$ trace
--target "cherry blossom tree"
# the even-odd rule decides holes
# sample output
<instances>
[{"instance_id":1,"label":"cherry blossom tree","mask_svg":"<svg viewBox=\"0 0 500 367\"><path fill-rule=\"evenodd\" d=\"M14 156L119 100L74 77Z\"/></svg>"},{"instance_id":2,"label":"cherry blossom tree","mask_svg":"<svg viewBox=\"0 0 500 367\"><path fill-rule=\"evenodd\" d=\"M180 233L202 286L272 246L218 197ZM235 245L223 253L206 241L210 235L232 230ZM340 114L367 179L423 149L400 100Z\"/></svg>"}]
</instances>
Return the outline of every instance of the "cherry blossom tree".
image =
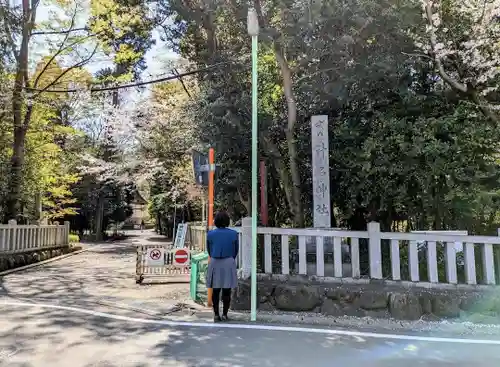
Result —
<instances>
[{"instance_id":1,"label":"cherry blossom tree","mask_svg":"<svg viewBox=\"0 0 500 367\"><path fill-rule=\"evenodd\" d=\"M498 89L500 73L500 0L453 0L449 1L435 0L421 0L425 30L416 36L416 45L429 58L434 62L438 74L444 83L478 106L481 110L491 121L496 123L500 122L499 110Z\"/></svg>"},{"instance_id":2,"label":"cherry blossom tree","mask_svg":"<svg viewBox=\"0 0 500 367\"><path fill-rule=\"evenodd\" d=\"M159 163L154 159L144 160L138 152L141 142L148 133L147 129L142 128L141 116L148 107L148 103L140 103L134 104L130 103L119 106L114 105L111 100L106 98L97 100L88 97L81 105L83 109L85 105L88 110L99 110L94 114L90 114L85 120L81 121L82 127L86 132L94 137L96 145L103 146L110 142L113 147L112 159L105 159L96 151L87 151L81 154L81 164L79 168L82 175L94 175L98 182L114 182L120 184L134 184L141 179L147 179L156 173L159 168Z\"/></svg>"}]
</instances>

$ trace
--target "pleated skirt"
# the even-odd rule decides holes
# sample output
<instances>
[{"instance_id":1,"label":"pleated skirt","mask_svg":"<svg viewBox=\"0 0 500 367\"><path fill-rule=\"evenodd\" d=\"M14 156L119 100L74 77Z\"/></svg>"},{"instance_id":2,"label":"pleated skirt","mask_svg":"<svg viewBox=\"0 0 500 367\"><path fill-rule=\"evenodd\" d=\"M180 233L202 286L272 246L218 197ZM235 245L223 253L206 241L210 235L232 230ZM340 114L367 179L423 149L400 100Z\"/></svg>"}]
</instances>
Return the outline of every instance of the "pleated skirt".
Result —
<instances>
[{"instance_id":1,"label":"pleated skirt","mask_svg":"<svg viewBox=\"0 0 500 367\"><path fill-rule=\"evenodd\" d=\"M227 258L220 258L222 259L211 258L207 269L206 286L208 288L229 288L233 289L237 287L237 276L236 261L231 257Z\"/></svg>"}]
</instances>

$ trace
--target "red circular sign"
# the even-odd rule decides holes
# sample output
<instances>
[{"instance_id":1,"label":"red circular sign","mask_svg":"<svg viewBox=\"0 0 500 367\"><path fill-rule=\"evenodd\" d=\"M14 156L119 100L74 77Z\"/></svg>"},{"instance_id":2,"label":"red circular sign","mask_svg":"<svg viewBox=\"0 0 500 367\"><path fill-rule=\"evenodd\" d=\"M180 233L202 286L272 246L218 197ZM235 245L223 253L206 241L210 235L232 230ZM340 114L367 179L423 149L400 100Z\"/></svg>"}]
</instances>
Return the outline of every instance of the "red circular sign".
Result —
<instances>
[{"instance_id":1,"label":"red circular sign","mask_svg":"<svg viewBox=\"0 0 500 367\"><path fill-rule=\"evenodd\" d=\"M180 249L175 252L174 257L176 263L183 264L187 262L189 258L188 252L187 251L183 249Z\"/></svg>"},{"instance_id":2,"label":"red circular sign","mask_svg":"<svg viewBox=\"0 0 500 367\"><path fill-rule=\"evenodd\" d=\"M159 260L161 256L161 251L160 251L156 249L155 249L150 252L150 256L152 260Z\"/></svg>"}]
</instances>

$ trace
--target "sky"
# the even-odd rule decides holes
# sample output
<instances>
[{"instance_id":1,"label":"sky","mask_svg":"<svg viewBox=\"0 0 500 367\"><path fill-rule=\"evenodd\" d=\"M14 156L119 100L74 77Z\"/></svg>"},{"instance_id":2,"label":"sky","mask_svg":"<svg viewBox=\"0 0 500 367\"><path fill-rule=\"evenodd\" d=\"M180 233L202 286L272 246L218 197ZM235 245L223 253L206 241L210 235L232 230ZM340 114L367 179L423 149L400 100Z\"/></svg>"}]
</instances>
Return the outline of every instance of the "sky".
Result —
<instances>
[{"instance_id":1,"label":"sky","mask_svg":"<svg viewBox=\"0 0 500 367\"><path fill-rule=\"evenodd\" d=\"M156 41L156 45L146 54L146 60L148 67L147 73L153 76L163 74L170 71L166 69L168 60L174 60L179 58L179 55L175 53L171 50L167 48L166 44L160 39L160 35L156 29L153 33L153 36Z\"/></svg>"}]
</instances>

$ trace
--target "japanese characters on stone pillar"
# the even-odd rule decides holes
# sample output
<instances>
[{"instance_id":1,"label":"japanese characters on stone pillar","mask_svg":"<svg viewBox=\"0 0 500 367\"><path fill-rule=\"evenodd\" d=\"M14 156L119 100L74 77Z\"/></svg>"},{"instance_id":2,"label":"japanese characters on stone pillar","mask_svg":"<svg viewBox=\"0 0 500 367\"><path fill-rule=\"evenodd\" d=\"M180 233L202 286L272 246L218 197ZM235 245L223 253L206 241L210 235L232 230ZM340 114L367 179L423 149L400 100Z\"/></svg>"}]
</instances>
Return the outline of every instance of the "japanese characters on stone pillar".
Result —
<instances>
[{"instance_id":1,"label":"japanese characters on stone pillar","mask_svg":"<svg viewBox=\"0 0 500 367\"><path fill-rule=\"evenodd\" d=\"M328 131L328 116L325 115L311 116L312 154L313 195L314 215L314 227L331 227L330 196L329 154Z\"/></svg>"}]
</instances>

